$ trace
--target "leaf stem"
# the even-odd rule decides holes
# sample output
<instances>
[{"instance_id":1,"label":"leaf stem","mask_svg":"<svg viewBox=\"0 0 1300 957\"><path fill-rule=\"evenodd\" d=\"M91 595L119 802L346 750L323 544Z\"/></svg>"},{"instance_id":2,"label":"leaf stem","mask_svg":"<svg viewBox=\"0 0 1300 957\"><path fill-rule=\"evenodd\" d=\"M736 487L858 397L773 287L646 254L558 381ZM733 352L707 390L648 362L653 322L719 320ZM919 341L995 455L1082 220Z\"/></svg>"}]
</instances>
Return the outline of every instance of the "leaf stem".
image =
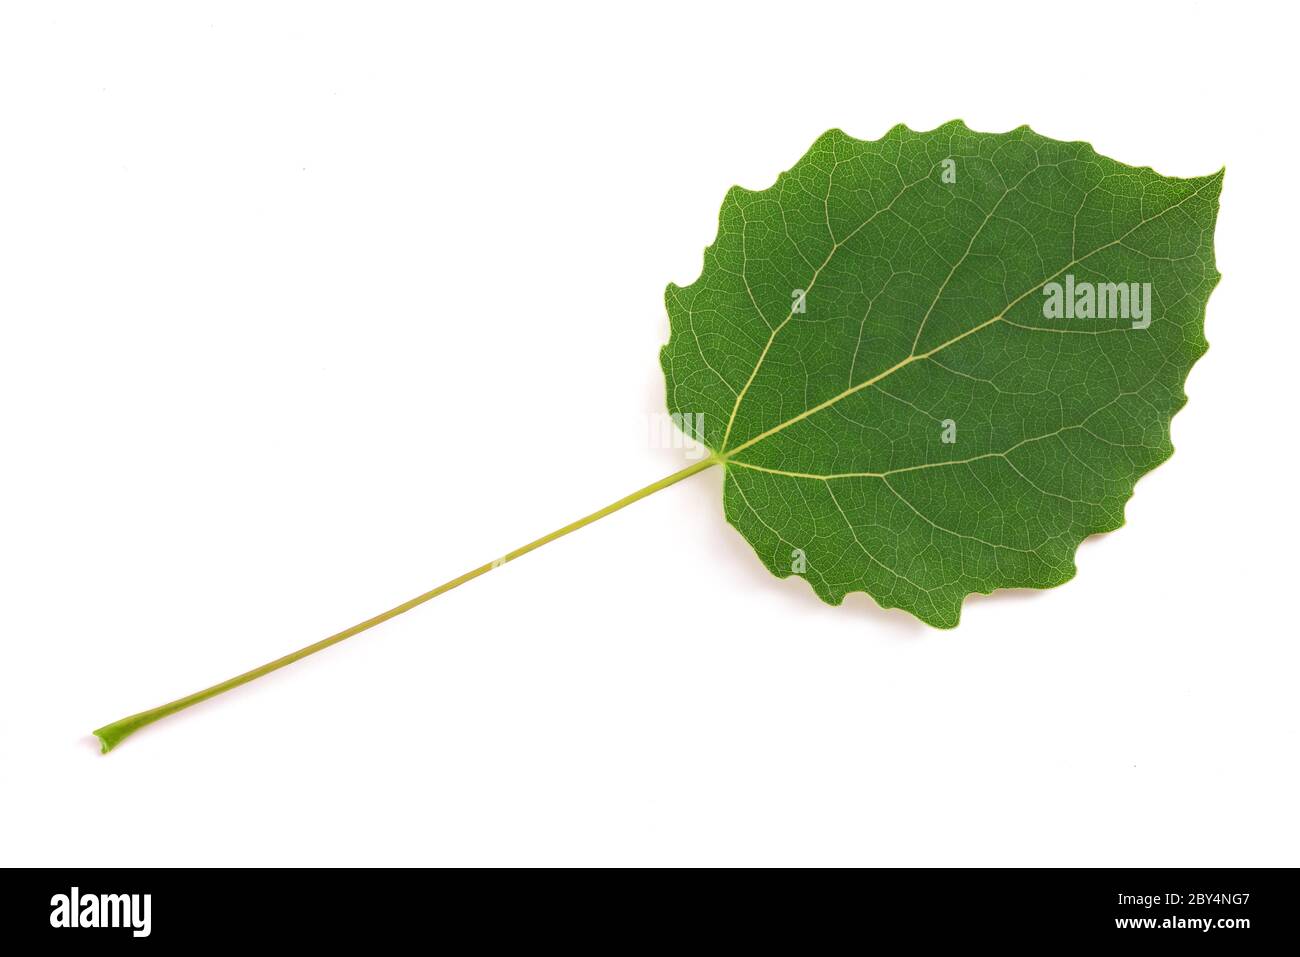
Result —
<instances>
[{"instance_id":1,"label":"leaf stem","mask_svg":"<svg viewBox=\"0 0 1300 957\"><path fill-rule=\"evenodd\" d=\"M723 461L716 456L711 456L663 478L590 514L510 552L498 559L480 566L401 604L338 633L220 683L153 709L128 716L93 731L101 742L101 753L107 753L134 732L163 718L280 669L395 617L525 554L609 515L635 502Z\"/></svg>"}]
</instances>

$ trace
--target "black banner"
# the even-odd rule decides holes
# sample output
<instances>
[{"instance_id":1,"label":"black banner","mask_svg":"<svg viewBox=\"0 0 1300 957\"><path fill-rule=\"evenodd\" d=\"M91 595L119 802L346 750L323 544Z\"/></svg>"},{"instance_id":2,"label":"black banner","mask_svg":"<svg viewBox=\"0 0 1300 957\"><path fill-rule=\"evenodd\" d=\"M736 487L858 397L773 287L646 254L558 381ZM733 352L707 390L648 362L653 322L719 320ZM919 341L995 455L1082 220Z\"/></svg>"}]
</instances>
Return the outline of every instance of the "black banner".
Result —
<instances>
[{"instance_id":1,"label":"black banner","mask_svg":"<svg viewBox=\"0 0 1300 957\"><path fill-rule=\"evenodd\" d=\"M556 879L524 875L518 888L503 894L477 874L416 870L6 870L0 914L7 940L133 949L182 944L286 943L372 946L455 929L494 942L506 930L542 943L575 942L681 945L687 932L693 945L746 941L814 946L843 940L941 942L1097 943L1232 948L1294 946L1296 871L1292 870L859 870L827 874L810 889L805 879L771 878L756 887L745 877L674 876L659 889L645 886L656 878L605 877L593 892L577 874L571 891Z\"/></svg>"}]
</instances>

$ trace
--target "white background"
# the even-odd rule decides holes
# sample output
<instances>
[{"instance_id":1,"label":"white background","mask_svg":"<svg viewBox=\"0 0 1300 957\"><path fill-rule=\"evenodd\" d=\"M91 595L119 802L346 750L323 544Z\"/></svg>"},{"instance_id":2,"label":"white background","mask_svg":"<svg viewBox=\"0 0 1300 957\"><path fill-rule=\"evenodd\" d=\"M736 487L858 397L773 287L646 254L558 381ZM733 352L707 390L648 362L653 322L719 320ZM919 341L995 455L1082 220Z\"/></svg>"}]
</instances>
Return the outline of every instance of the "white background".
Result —
<instances>
[{"instance_id":1,"label":"white background","mask_svg":"<svg viewBox=\"0 0 1300 957\"><path fill-rule=\"evenodd\" d=\"M1294 26L1273 20L1283 4L790 4L598 6L427 4L7 5L0 30L0 863L45 865L440 864L1297 865L1296 400ZM90 729L197 689L348 626L682 467L682 453L650 444L646 418L662 410L663 286L694 279L728 185L764 188L829 126L874 139L898 121L923 130L958 116L978 130L1034 129L1173 176L1227 170L1216 244L1223 280L1208 306L1209 354L1192 371L1171 462L1140 482L1123 530L1084 543L1077 579L1054 591L969 599L958 630L939 632L857 595L832 609L799 580L776 581L723 519L717 471L697 476L339 647L148 729L101 758Z\"/></svg>"}]
</instances>

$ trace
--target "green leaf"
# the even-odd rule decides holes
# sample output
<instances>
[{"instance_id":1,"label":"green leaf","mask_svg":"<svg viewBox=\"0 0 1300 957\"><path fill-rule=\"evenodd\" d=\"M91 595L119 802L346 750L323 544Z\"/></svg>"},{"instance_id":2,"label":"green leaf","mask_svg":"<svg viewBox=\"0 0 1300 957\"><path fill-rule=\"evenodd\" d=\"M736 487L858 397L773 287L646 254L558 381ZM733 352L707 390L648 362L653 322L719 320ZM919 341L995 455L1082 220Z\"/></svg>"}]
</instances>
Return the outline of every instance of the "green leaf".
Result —
<instances>
[{"instance_id":1,"label":"green leaf","mask_svg":"<svg viewBox=\"0 0 1300 957\"><path fill-rule=\"evenodd\" d=\"M1009 587L1051 588L1073 577L1076 547L1088 535L1118 528L1137 479L1172 455L1169 422L1186 400L1182 385L1207 345L1202 331L1206 301L1218 278L1212 244L1222 173L1191 179L1170 178L1100 156L1087 143L1053 141L1023 127L1005 134L978 133L957 121L923 134L898 126L877 142L860 141L832 129L768 190L730 190L698 281L665 293L672 333L661 354L670 412L701 424L701 438L725 469L724 513L777 577L799 574L830 604L857 590L941 628L957 625L964 596Z\"/></svg>"},{"instance_id":2,"label":"green leaf","mask_svg":"<svg viewBox=\"0 0 1300 957\"><path fill-rule=\"evenodd\" d=\"M718 236L694 285L666 291L672 334L662 353L670 409L713 454L356 625L202 690L96 729L105 753L142 728L349 639L715 465L725 469L725 513L777 576L801 575L831 604L857 589L942 628L956 625L965 595L1001 587L1052 587L1073 577L1075 548L1085 536L1117 527L1137 478L1170 456L1169 420L1185 401L1182 383L1206 345L1202 330L1206 299L1217 281L1211 242L1222 174L1192 179L1167 178L1101 157L1086 144L1053 142L1026 129L982 135L956 121L925 134L897 127L878 142L861 142L831 130L766 192L733 189L724 202Z\"/></svg>"}]
</instances>

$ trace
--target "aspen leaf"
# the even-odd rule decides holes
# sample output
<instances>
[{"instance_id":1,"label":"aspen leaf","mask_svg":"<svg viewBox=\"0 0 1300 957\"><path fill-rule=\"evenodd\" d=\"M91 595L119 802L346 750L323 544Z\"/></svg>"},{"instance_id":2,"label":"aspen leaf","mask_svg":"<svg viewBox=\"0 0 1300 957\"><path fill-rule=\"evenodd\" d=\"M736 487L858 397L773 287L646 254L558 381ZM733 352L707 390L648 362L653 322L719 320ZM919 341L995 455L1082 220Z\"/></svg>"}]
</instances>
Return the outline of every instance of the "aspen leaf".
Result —
<instances>
[{"instance_id":1,"label":"aspen leaf","mask_svg":"<svg viewBox=\"0 0 1300 957\"><path fill-rule=\"evenodd\" d=\"M1171 455L1170 420L1186 401L1182 384L1207 345L1202 331L1206 302L1218 278L1212 244L1222 173L1191 179L1170 178L1099 156L1088 144L1053 141L1023 127L1005 134L978 133L954 121L923 134L899 125L878 141L860 141L832 129L767 190L730 190L698 280L667 289L671 335L661 354L672 421L686 423L712 454L590 514L352 627L198 692L96 729L105 752L141 728L330 647L708 468L723 468L725 516L777 576L800 575L832 605L857 590L941 628L957 625L964 596L1009 587L1051 588L1074 576L1076 546L1089 534L1118 528L1137 479Z\"/></svg>"}]
</instances>

